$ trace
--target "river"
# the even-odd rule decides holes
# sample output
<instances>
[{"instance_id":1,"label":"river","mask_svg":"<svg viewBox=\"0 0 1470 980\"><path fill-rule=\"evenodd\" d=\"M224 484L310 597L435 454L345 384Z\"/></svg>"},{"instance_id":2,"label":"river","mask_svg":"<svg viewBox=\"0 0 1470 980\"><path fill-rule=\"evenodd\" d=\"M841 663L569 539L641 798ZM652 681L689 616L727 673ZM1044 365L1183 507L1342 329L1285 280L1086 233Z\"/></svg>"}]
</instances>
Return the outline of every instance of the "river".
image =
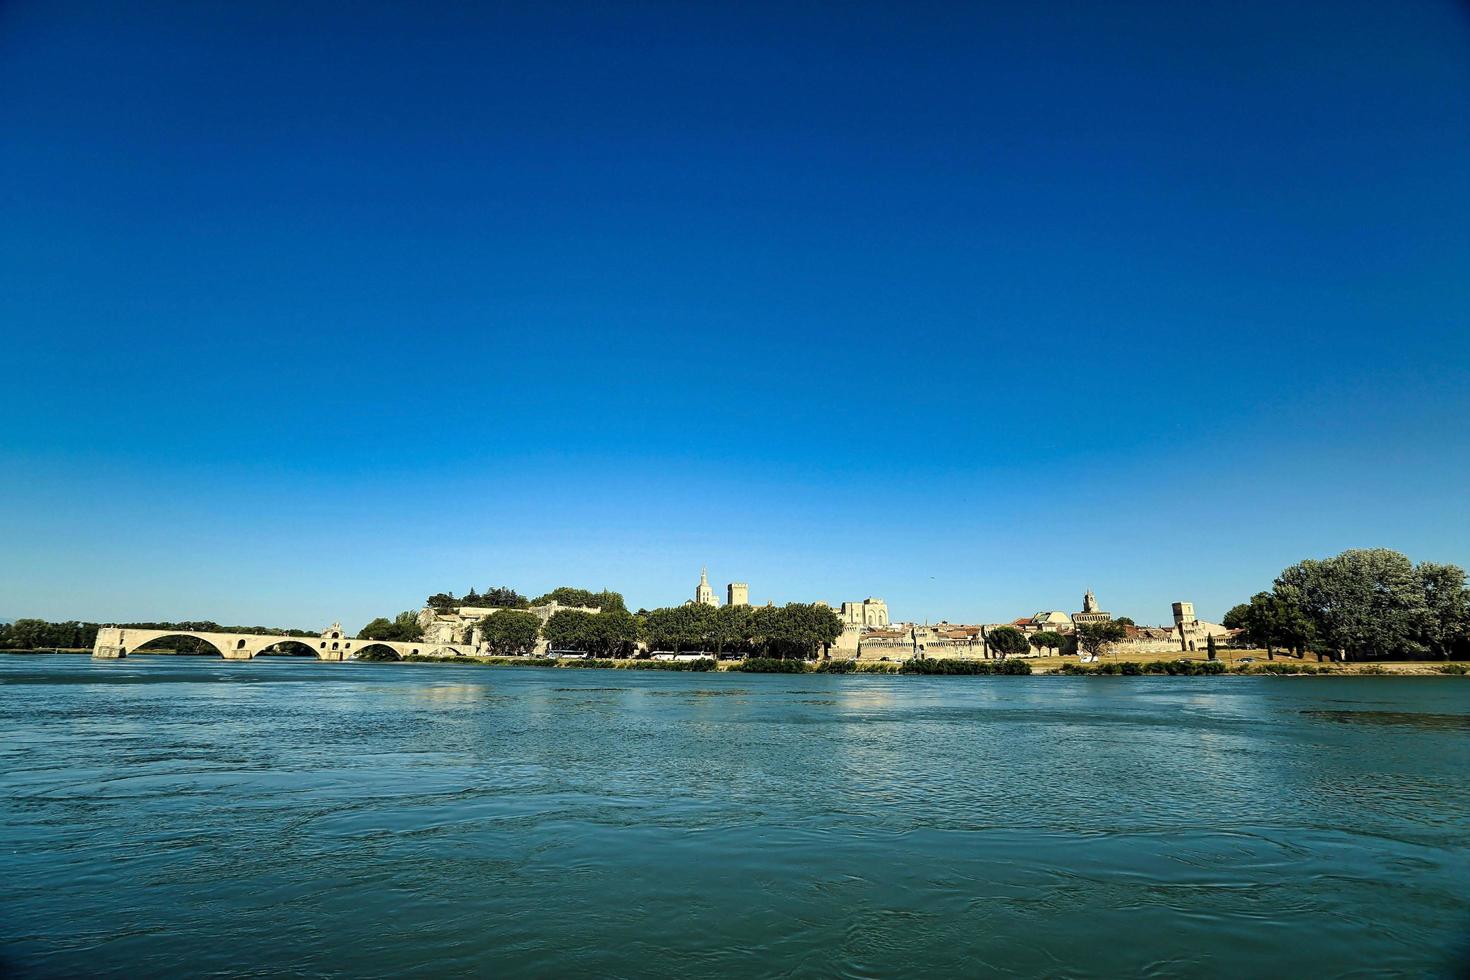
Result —
<instances>
[{"instance_id":1,"label":"river","mask_svg":"<svg viewBox=\"0 0 1470 980\"><path fill-rule=\"evenodd\" d=\"M0 973L23 976L242 973L543 976L958 975L1436 975L1464 964L1470 915L1470 680L1451 678L1137 678L746 675L159 657L97 663L84 656L0 656L0 795Z\"/></svg>"}]
</instances>

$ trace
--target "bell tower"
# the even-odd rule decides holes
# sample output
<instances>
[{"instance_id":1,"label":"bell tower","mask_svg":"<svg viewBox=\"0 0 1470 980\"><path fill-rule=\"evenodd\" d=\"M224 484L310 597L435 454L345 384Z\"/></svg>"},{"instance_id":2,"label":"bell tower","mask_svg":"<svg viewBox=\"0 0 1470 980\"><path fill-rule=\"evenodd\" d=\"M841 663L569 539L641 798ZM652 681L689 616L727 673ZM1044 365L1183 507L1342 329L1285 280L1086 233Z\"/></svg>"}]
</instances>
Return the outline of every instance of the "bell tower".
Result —
<instances>
[{"instance_id":1,"label":"bell tower","mask_svg":"<svg viewBox=\"0 0 1470 980\"><path fill-rule=\"evenodd\" d=\"M696 604L714 607L720 605L716 597L713 590L709 584L707 576L707 569L702 568L700 582L696 589L694 599Z\"/></svg>"}]
</instances>

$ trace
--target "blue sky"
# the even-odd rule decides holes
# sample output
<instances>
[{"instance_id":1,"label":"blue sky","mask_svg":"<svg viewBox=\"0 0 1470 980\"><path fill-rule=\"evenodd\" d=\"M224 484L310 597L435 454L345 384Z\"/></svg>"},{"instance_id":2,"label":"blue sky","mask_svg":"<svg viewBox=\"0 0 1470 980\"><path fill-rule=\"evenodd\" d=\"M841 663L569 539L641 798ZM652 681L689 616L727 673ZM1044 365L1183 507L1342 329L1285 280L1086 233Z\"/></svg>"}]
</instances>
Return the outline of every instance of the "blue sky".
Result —
<instances>
[{"instance_id":1,"label":"blue sky","mask_svg":"<svg viewBox=\"0 0 1470 980\"><path fill-rule=\"evenodd\" d=\"M1455 2L922 4L59 4L11 0L0 17L0 615L350 625L416 605L431 591L508 584L533 594L560 584L621 589L635 608L685 600L706 563L713 581L748 580L755 601L886 597L897 618L991 621L1077 604L1088 585L1113 612L1158 622L1181 597L1215 618L1299 558L1382 545L1425 559L1470 564L1470 14Z\"/></svg>"}]
</instances>

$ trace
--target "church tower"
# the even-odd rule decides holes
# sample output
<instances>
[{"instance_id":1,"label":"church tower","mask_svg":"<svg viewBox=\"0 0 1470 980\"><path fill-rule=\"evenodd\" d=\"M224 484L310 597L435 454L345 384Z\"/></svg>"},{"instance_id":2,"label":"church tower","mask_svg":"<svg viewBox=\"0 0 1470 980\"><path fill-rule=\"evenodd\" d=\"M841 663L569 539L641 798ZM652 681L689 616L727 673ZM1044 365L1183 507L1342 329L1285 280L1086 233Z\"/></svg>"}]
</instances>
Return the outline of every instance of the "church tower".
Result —
<instances>
[{"instance_id":1,"label":"church tower","mask_svg":"<svg viewBox=\"0 0 1470 980\"><path fill-rule=\"evenodd\" d=\"M1098 602L1092 590L1088 589L1085 594L1083 602L1083 610L1072 615L1072 622L1077 625L1106 622L1112 619L1111 614L1098 608Z\"/></svg>"},{"instance_id":2,"label":"church tower","mask_svg":"<svg viewBox=\"0 0 1470 980\"><path fill-rule=\"evenodd\" d=\"M719 603L707 579L707 569L702 569L700 582L696 589L694 599L695 604L717 607Z\"/></svg>"}]
</instances>

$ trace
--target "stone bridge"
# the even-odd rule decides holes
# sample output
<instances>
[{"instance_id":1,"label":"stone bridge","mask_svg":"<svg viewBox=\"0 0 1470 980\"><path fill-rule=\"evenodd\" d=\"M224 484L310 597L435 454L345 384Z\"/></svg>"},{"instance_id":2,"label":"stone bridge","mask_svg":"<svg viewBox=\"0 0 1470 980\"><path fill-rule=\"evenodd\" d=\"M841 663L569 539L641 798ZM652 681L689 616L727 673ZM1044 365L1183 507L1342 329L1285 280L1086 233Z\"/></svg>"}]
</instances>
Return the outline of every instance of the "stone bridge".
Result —
<instances>
[{"instance_id":1,"label":"stone bridge","mask_svg":"<svg viewBox=\"0 0 1470 980\"><path fill-rule=\"evenodd\" d=\"M247 660L279 646L298 644L307 648L322 661L352 660L370 651L377 655L387 651L397 660L411 655L460 656L474 652L467 645L424 642L365 640L347 637L339 624L334 624L316 637L298 637L279 634L256 634L145 629L126 627L106 627L99 629L92 656L101 659L120 659L153 641L168 638L185 637L202 641L215 648L224 659Z\"/></svg>"}]
</instances>

